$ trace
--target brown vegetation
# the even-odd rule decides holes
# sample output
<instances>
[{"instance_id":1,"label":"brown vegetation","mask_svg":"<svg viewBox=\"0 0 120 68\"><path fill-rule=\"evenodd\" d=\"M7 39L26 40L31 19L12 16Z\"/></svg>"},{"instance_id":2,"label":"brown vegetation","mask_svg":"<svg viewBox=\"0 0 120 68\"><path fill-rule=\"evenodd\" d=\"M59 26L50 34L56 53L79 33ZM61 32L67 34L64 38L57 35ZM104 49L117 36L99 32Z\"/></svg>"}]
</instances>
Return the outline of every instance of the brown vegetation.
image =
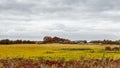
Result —
<instances>
[{"instance_id":1,"label":"brown vegetation","mask_svg":"<svg viewBox=\"0 0 120 68\"><path fill-rule=\"evenodd\" d=\"M109 46L104 48L106 49L104 50L109 51L119 51L120 49L119 47L116 47L112 48Z\"/></svg>"},{"instance_id":2,"label":"brown vegetation","mask_svg":"<svg viewBox=\"0 0 120 68\"><path fill-rule=\"evenodd\" d=\"M84 60L73 60L69 61L61 60L47 60L41 59L37 60L27 59L19 58L15 58L13 59L0 59L0 68L120 68L120 59L116 60L110 59L109 58L103 59L98 59Z\"/></svg>"},{"instance_id":3,"label":"brown vegetation","mask_svg":"<svg viewBox=\"0 0 120 68\"><path fill-rule=\"evenodd\" d=\"M112 50L111 47L107 46L109 47L105 47L106 52L107 51L111 51Z\"/></svg>"},{"instance_id":4,"label":"brown vegetation","mask_svg":"<svg viewBox=\"0 0 120 68\"><path fill-rule=\"evenodd\" d=\"M63 44L67 43L71 43L71 40L67 39L65 39L57 37L53 37L53 38L50 36L45 36L43 40L44 43L65 43Z\"/></svg>"},{"instance_id":5,"label":"brown vegetation","mask_svg":"<svg viewBox=\"0 0 120 68\"><path fill-rule=\"evenodd\" d=\"M115 51L119 51L120 49L119 47L115 47L111 50Z\"/></svg>"}]
</instances>

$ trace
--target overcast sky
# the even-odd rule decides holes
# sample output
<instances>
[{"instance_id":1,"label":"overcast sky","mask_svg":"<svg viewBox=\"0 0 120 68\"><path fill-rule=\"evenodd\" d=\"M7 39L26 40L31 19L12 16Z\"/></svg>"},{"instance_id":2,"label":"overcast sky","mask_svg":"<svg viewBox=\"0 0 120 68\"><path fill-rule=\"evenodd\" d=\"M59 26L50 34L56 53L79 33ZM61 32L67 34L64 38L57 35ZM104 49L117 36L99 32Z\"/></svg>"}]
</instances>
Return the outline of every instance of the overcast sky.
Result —
<instances>
[{"instance_id":1,"label":"overcast sky","mask_svg":"<svg viewBox=\"0 0 120 68\"><path fill-rule=\"evenodd\" d=\"M70 39L74 40L83 39L89 40L108 39L115 40L120 39L120 0L0 0L0 39L6 39L4 38L15 39L23 39L38 40L42 40L43 37L47 35L48 36L56 36Z\"/></svg>"}]
</instances>

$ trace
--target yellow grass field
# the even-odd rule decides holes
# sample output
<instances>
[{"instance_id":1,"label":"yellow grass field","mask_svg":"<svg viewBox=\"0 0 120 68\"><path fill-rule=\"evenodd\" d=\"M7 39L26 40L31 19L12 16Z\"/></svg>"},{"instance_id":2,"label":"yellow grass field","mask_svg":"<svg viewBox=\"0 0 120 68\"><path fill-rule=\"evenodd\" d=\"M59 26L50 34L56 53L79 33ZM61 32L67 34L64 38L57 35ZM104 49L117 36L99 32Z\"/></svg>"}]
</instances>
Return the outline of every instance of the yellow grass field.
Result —
<instances>
[{"instance_id":1,"label":"yellow grass field","mask_svg":"<svg viewBox=\"0 0 120 68\"><path fill-rule=\"evenodd\" d=\"M86 59L93 59L97 58L97 59L105 57L109 58L113 58L115 59L120 58L120 52L108 51L104 51L105 45L88 45L72 44L16 44L12 45L0 45L0 58L30 58L35 59L39 58L52 59L54 60L58 59L62 59L64 58L66 60L71 60Z\"/></svg>"}]
</instances>

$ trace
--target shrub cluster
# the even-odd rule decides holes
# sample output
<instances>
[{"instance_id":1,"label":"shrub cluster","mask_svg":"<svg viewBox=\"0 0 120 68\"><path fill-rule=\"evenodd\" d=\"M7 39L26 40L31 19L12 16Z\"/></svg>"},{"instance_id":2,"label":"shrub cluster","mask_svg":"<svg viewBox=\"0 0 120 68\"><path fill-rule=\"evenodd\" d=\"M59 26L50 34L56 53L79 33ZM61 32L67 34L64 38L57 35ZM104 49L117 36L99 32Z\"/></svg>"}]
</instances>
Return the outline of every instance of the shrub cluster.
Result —
<instances>
[{"instance_id":1,"label":"shrub cluster","mask_svg":"<svg viewBox=\"0 0 120 68\"><path fill-rule=\"evenodd\" d=\"M104 50L109 51L119 51L120 49L120 47L116 47L112 48L109 46L104 48L106 49Z\"/></svg>"}]
</instances>

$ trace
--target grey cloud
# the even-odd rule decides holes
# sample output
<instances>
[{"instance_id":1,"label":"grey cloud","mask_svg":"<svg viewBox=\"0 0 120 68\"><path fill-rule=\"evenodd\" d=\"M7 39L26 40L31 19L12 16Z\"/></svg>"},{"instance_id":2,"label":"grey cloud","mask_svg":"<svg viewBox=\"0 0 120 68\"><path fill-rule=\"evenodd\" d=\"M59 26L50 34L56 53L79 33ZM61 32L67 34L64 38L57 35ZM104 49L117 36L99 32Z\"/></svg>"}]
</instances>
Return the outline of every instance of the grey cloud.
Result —
<instances>
[{"instance_id":1,"label":"grey cloud","mask_svg":"<svg viewBox=\"0 0 120 68\"><path fill-rule=\"evenodd\" d=\"M1 33L0 34L0 38L14 38L37 39L41 38L46 35L58 36L73 39L89 39L87 40L94 39L119 39L120 37L118 37L120 34L119 35L120 30L119 25L118 27L120 20L119 21L120 13L120 9L119 5L120 1L118 0L75 0L4 0L0 0L0 29Z\"/></svg>"}]
</instances>

